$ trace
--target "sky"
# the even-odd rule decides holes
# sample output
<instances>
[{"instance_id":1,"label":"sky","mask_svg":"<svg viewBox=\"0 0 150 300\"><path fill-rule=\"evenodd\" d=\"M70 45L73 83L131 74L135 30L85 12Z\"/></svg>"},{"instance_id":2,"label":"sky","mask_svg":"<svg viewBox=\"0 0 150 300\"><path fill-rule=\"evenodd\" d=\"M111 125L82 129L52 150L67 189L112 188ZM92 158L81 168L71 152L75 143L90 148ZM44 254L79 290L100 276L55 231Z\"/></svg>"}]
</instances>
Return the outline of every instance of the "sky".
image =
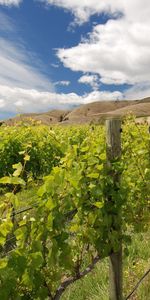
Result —
<instances>
[{"instance_id":1,"label":"sky","mask_svg":"<svg viewBox=\"0 0 150 300\"><path fill-rule=\"evenodd\" d=\"M138 99L150 96L150 0L144 0L72 0L0 0L0 120L25 112L41 112L59 108L63 109L75 107L79 105L97 101L132 99Z\"/></svg>"}]
</instances>

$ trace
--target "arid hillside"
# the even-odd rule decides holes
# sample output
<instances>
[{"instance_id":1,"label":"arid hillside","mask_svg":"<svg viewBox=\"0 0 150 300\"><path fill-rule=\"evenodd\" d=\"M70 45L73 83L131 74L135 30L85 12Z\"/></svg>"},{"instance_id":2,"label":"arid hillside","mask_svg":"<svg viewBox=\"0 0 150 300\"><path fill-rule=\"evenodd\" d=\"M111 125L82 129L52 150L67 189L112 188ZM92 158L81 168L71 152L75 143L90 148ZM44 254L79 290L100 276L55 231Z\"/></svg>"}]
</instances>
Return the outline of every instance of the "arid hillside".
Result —
<instances>
[{"instance_id":1,"label":"arid hillside","mask_svg":"<svg viewBox=\"0 0 150 300\"><path fill-rule=\"evenodd\" d=\"M38 121L42 123L47 125L54 124L77 124L88 123L94 121L102 121L109 117L121 117L126 115L132 113L139 118L140 117L150 117L150 98L145 98L140 100L131 100L109 101L103 101L95 102L88 104L82 105L70 111L66 110L54 110L43 113L22 114L10 119L4 121L5 124L12 126L21 122L31 123L35 121Z\"/></svg>"},{"instance_id":2,"label":"arid hillside","mask_svg":"<svg viewBox=\"0 0 150 300\"><path fill-rule=\"evenodd\" d=\"M5 124L12 126L21 122L32 123L35 121L38 122L38 121L42 123L43 124L47 125L52 124L56 124L62 122L65 117L70 111L66 110L53 110L44 113L40 113L36 114L36 113L21 114L9 119L4 121Z\"/></svg>"}]
</instances>

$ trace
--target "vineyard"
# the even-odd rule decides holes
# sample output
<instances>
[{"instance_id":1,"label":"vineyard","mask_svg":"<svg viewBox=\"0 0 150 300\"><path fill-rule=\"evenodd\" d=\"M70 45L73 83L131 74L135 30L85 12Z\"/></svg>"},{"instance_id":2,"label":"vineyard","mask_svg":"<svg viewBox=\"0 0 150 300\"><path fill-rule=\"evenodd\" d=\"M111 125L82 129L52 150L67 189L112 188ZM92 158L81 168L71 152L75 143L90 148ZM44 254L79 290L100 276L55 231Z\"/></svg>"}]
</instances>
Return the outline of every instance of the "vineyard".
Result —
<instances>
[{"instance_id":1,"label":"vineyard","mask_svg":"<svg viewBox=\"0 0 150 300\"><path fill-rule=\"evenodd\" d=\"M119 269L116 274L111 274L114 269L110 266L110 296L94 298L104 300L108 299L115 300L129 299L127 298L131 291L126 284L124 272L122 277L122 256L126 259L130 254L131 244L135 243L135 239L139 234L141 239L149 231L150 209L150 136L148 124L137 125L133 117L128 117L122 123L118 134L121 140L120 151L112 156L110 152L106 126L95 125L73 126L59 126L49 127L38 124L9 127L3 125L0 129L0 299L6 300L33 299L47 299L51 300L66 299L80 299L67 296L68 287L80 279L90 277L92 281L93 270L100 263L104 267L105 258L110 257L113 266L113 257L118 256ZM113 277L119 276L117 289L121 291L115 297ZM99 277L105 273L99 269ZM144 298L130 298L132 299L149 300ZM143 270L143 275L150 266ZM124 286L122 295L122 281Z\"/></svg>"}]
</instances>

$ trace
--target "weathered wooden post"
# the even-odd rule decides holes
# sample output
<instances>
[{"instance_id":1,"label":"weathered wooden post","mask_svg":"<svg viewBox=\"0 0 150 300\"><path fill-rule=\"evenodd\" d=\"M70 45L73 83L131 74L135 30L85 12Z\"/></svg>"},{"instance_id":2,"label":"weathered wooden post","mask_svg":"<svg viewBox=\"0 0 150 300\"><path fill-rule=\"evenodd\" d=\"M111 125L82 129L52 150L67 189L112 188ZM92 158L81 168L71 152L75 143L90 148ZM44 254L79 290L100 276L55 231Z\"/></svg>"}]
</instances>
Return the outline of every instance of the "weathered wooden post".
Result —
<instances>
[{"instance_id":1,"label":"weathered wooden post","mask_svg":"<svg viewBox=\"0 0 150 300\"><path fill-rule=\"evenodd\" d=\"M106 120L106 140L107 150L108 172L108 176L112 176L113 186L115 193L119 193L120 176L119 171L115 170L112 167L113 162L115 162L119 160L121 156L121 121L118 119L109 119L111 120ZM115 254L114 250L110 256L109 277L110 279L109 286L110 284L109 291L109 299L112 300L122 300L123 298L123 291L122 284L123 286L122 271L122 243L120 240L120 246L119 250ZM112 233L114 229L118 231L118 237L121 236L121 211L117 216L112 214ZM111 194L108 193L108 200L113 207L113 205L114 199L113 199ZM117 222L113 222L117 217ZM120 224L118 225L120 226L116 226L116 223Z\"/></svg>"}]
</instances>

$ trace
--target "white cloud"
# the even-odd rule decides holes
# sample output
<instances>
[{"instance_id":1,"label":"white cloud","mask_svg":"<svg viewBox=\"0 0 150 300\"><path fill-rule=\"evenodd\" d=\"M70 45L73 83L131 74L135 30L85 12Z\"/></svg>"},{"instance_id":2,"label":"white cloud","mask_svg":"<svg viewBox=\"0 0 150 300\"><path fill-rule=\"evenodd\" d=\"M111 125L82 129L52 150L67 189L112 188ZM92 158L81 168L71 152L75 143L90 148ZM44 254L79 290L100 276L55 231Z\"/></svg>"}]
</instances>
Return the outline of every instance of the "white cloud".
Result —
<instances>
[{"instance_id":1,"label":"white cloud","mask_svg":"<svg viewBox=\"0 0 150 300\"><path fill-rule=\"evenodd\" d=\"M58 81L54 83L54 85L67 86L69 86L70 85L70 81L66 81L64 80L62 81Z\"/></svg>"},{"instance_id":2,"label":"white cloud","mask_svg":"<svg viewBox=\"0 0 150 300\"><path fill-rule=\"evenodd\" d=\"M54 68L59 68L59 64L53 63L51 63L51 66Z\"/></svg>"},{"instance_id":3,"label":"white cloud","mask_svg":"<svg viewBox=\"0 0 150 300\"><path fill-rule=\"evenodd\" d=\"M24 88L34 88L48 90L54 90L52 83L48 79L37 67L34 67L34 64L36 64L37 58L26 50L21 44L18 44L13 41L14 42L11 42L5 38L0 37L0 46L1 44L0 51L0 84L11 86L16 86Z\"/></svg>"},{"instance_id":4,"label":"white cloud","mask_svg":"<svg viewBox=\"0 0 150 300\"><path fill-rule=\"evenodd\" d=\"M82 1L78 0L41 0L43 3L43 1L48 4L50 5L54 5L60 7L61 7L72 12L72 14L74 14L76 23L81 24L87 21L88 21L89 17L94 14L99 13L105 12L110 13L115 13L119 11L122 6L121 2L123 1L124 2L126 0L114 0L116 1L108 0L86 0Z\"/></svg>"},{"instance_id":5,"label":"white cloud","mask_svg":"<svg viewBox=\"0 0 150 300\"><path fill-rule=\"evenodd\" d=\"M128 89L124 92L124 98L127 99L131 100L131 99L135 100L138 99L142 99L148 97L150 97L150 83L148 82L146 83L138 84Z\"/></svg>"},{"instance_id":6,"label":"white cloud","mask_svg":"<svg viewBox=\"0 0 150 300\"><path fill-rule=\"evenodd\" d=\"M17 30L15 25L11 18L8 18L5 14L1 12L0 15L1 19L0 20L0 62L0 108L1 116L6 114L4 113L9 111L9 114L18 112L18 110L22 111L29 111L27 110L37 111L43 108L42 106L45 105L45 101L42 97L46 94L42 94L42 91L55 92L55 87L48 78L43 72L44 67L41 62L38 58L34 53L28 51L23 41L19 38ZM3 36L3 32L5 33Z\"/></svg>"},{"instance_id":7,"label":"white cloud","mask_svg":"<svg viewBox=\"0 0 150 300\"><path fill-rule=\"evenodd\" d=\"M1 33L6 32L13 32L15 30L15 26L11 18L1 11L0 12L0 31Z\"/></svg>"},{"instance_id":8,"label":"white cloud","mask_svg":"<svg viewBox=\"0 0 150 300\"><path fill-rule=\"evenodd\" d=\"M12 6L13 5L17 6L23 1L21 0L0 0L0 5Z\"/></svg>"},{"instance_id":9,"label":"white cloud","mask_svg":"<svg viewBox=\"0 0 150 300\"><path fill-rule=\"evenodd\" d=\"M149 0L119 0L115 1L103 0L94 0L80 1L64 0L60 1L54 0L53 3L65 6L68 2L75 15L75 2L76 4L76 9L78 8L86 11L86 7L89 7L90 15L92 15L94 9L99 14L103 9L106 13L109 11L115 12L119 11L123 14L117 19L109 19L107 23L102 25L103 24L96 25L86 39L84 39L76 46L66 49L58 49L57 54L58 58L63 62L64 66L74 71L81 71L85 73L95 73L99 75L103 84L113 84L117 85L124 84L132 84L130 85L141 84L146 82L150 82L150 50L150 17L149 19L150 12L150 4Z\"/></svg>"},{"instance_id":10,"label":"white cloud","mask_svg":"<svg viewBox=\"0 0 150 300\"><path fill-rule=\"evenodd\" d=\"M90 75L86 74L86 75L81 76L78 81L80 83L86 84L91 86L93 90L97 90L99 87L100 83L99 76L97 75Z\"/></svg>"},{"instance_id":11,"label":"white cloud","mask_svg":"<svg viewBox=\"0 0 150 300\"><path fill-rule=\"evenodd\" d=\"M35 57L30 53L21 45L7 39L0 38L1 47L0 52L0 111L4 113L9 110L11 113L24 112L37 112L49 110L50 108L68 107L75 104L84 104L96 101L105 100L109 100L141 98L150 95L150 36L149 32L150 24L150 4L149 0L88 0L84 1L76 0L40 0L50 5L55 5L70 11L74 15L76 23L82 24L90 19L90 15L104 13L109 14L110 20L106 24L100 25L94 25L93 31L76 46L68 49L59 49L56 54L64 65L74 71L81 71L85 74L79 80L79 82L92 85L97 83L99 78L102 83L118 85L128 83L134 86L123 93L116 90L115 92L93 90L95 91L81 96L75 93L63 94L56 93L51 83L43 73L35 65ZM16 1L0 0L0 4L11 5L18 5L21 1ZM2 23L6 30L11 30L10 22L3 19L0 22L0 28ZM120 16L116 19L110 19L118 14Z\"/></svg>"},{"instance_id":12,"label":"white cloud","mask_svg":"<svg viewBox=\"0 0 150 300\"><path fill-rule=\"evenodd\" d=\"M96 101L105 100L113 100L122 99L123 95L118 91L114 92L110 92L104 91L100 92L98 91L94 91L89 94L85 94L82 96L78 95L75 93L62 94L38 91L33 89L25 89L0 85L0 108L2 113L8 111L11 113L35 112L46 111L53 108L68 107L72 105L84 104Z\"/></svg>"},{"instance_id":13,"label":"white cloud","mask_svg":"<svg viewBox=\"0 0 150 300\"><path fill-rule=\"evenodd\" d=\"M86 95L82 96L82 104L85 104L97 101L108 101L119 100L123 99L123 94L121 92L117 91L112 92L106 91L94 91L88 94L84 94Z\"/></svg>"},{"instance_id":14,"label":"white cloud","mask_svg":"<svg viewBox=\"0 0 150 300\"><path fill-rule=\"evenodd\" d=\"M86 0L82 1L78 0L40 0L50 5L54 5L58 7L61 7L72 12L73 13L75 17L75 21L81 24L84 22L88 21L91 15L103 13L106 13L110 15L116 15L121 13L128 17L129 20L133 21L133 19L141 22L145 22L146 19L149 20L149 0L142 0L144 1L138 0Z\"/></svg>"},{"instance_id":15,"label":"white cloud","mask_svg":"<svg viewBox=\"0 0 150 300\"><path fill-rule=\"evenodd\" d=\"M15 21L3 12L0 12L0 85L6 85L14 87L15 86L23 88L34 88L42 90L49 90L54 91L54 87L53 85L43 71L44 68L41 62L35 54L31 52L29 52L24 42L20 38Z\"/></svg>"}]
</instances>

